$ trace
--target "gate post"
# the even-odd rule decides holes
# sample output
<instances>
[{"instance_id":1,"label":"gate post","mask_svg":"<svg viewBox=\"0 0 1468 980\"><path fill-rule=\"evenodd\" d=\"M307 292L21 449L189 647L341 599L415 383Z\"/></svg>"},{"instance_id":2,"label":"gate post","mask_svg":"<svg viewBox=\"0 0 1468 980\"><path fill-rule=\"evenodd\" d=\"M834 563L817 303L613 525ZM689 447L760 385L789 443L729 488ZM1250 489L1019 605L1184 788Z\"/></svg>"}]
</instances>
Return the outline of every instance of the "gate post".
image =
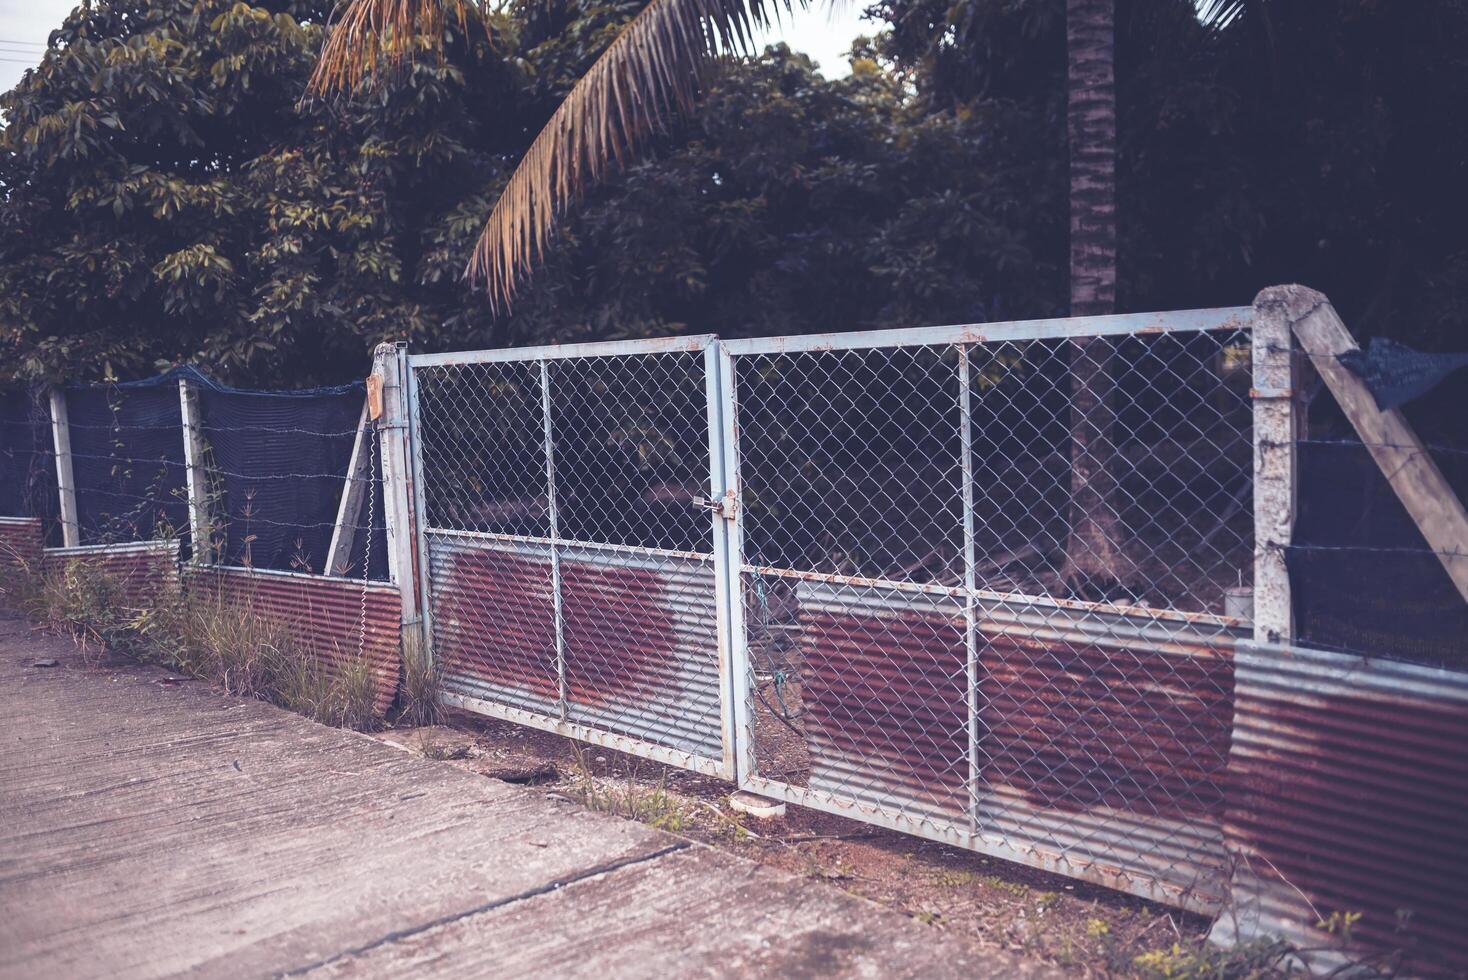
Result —
<instances>
[{"instance_id":1,"label":"gate post","mask_svg":"<svg viewBox=\"0 0 1468 980\"><path fill-rule=\"evenodd\" d=\"M1259 292L1253 305L1252 344L1253 380L1250 395L1253 401L1255 555L1254 560L1254 638L1256 642L1290 644L1294 635L1291 592L1285 549L1291 542L1296 511L1297 445L1302 419L1300 388L1286 294L1280 286Z\"/></svg>"},{"instance_id":2,"label":"gate post","mask_svg":"<svg viewBox=\"0 0 1468 980\"><path fill-rule=\"evenodd\" d=\"M409 372L406 343L381 343L375 350L373 374L380 384L381 410L375 420L383 475L383 507L390 581L399 589L402 630L405 642L411 636L419 642L418 651L427 651L420 601L417 539L419 534L416 517L413 452L410 428L411 401L408 396Z\"/></svg>"}]
</instances>

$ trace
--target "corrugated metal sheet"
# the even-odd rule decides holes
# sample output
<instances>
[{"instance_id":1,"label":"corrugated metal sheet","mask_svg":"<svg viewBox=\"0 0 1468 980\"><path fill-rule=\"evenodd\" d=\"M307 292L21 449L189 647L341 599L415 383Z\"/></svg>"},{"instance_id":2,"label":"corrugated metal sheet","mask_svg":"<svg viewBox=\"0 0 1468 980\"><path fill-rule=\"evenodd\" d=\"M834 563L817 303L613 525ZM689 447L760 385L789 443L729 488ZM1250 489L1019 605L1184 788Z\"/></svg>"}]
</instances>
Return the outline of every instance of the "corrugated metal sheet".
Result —
<instances>
[{"instance_id":1,"label":"corrugated metal sheet","mask_svg":"<svg viewBox=\"0 0 1468 980\"><path fill-rule=\"evenodd\" d=\"M566 706L565 720L709 759L722 758L720 684L713 562L564 545L560 551ZM428 531L434 650L445 666L447 689L467 696L560 720L552 571L548 545L436 534Z\"/></svg>"},{"instance_id":2,"label":"corrugated metal sheet","mask_svg":"<svg viewBox=\"0 0 1468 980\"><path fill-rule=\"evenodd\" d=\"M571 720L715 760L722 757L721 700L715 586L712 561L640 556L565 546L561 553L562 596L568 713Z\"/></svg>"},{"instance_id":3,"label":"corrugated metal sheet","mask_svg":"<svg viewBox=\"0 0 1468 980\"><path fill-rule=\"evenodd\" d=\"M41 566L43 537L39 518L0 517L0 573L9 576L39 571Z\"/></svg>"},{"instance_id":4,"label":"corrugated metal sheet","mask_svg":"<svg viewBox=\"0 0 1468 980\"><path fill-rule=\"evenodd\" d=\"M358 656L364 591L366 599L366 641L362 653L371 665L376 684L375 709L379 715L385 713L395 699L401 667L400 598L397 586L285 572L211 566L187 571L190 586L212 589L227 602L248 603L259 615L272 617L289 628L294 638L332 670Z\"/></svg>"},{"instance_id":5,"label":"corrugated metal sheet","mask_svg":"<svg viewBox=\"0 0 1468 980\"><path fill-rule=\"evenodd\" d=\"M1227 847L1237 857L1231 913L1221 919L1213 935L1220 940L1282 934L1304 947L1336 946L1338 940L1315 928L1318 921L1336 912L1362 913L1351 932L1362 946L1388 950L1414 948L1408 973L1468 972L1468 674L1332 653L1240 644L1237 658L1235 724L1225 822Z\"/></svg>"},{"instance_id":6,"label":"corrugated metal sheet","mask_svg":"<svg viewBox=\"0 0 1468 980\"><path fill-rule=\"evenodd\" d=\"M427 531L433 652L443 669L445 689L523 710L559 718L559 695L551 566L548 546L489 542L457 536L443 536Z\"/></svg>"},{"instance_id":7,"label":"corrugated metal sheet","mask_svg":"<svg viewBox=\"0 0 1468 980\"><path fill-rule=\"evenodd\" d=\"M88 545L65 548L44 549L43 564L47 570L59 569L72 562L80 562L103 571L118 583L129 607L142 608L154 602L162 590L177 587L179 544L174 540L101 545Z\"/></svg>"},{"instance_id":8,"label":"corrugated metal sheet","mask_svg":"<svg viewBox=\"0 0 1468 980\"><path fill-rule=\"evenodd\" d=\"M1204 911L1219 908L1226 896L1225 857L1218 822L1223 806L1232 695L1231 639L1183 640L1174 629L1163 638L1118 637L1065 622L1044 626L1045 612L990 607L980 618L976 702L976 763L970 823L967 678L962 607L953 597L891 594L801 582L798 593L802 631L801 691L811 768L808 786L855 802L947 823L1033 855L1036 866L1084 869L1086 879Z\"/></svg>"}]
</instances>

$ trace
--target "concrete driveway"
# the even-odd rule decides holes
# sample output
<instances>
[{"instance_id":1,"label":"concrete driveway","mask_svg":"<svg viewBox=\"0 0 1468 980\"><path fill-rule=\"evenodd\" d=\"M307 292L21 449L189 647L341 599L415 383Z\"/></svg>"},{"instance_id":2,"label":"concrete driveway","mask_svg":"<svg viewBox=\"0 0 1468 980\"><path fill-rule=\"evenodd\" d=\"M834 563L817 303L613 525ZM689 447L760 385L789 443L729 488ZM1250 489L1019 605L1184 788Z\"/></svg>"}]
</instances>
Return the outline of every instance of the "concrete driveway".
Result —
<instances>
[{"instance_id":1,"label":"concrete driveway","mask_svg":"<svg viewBox=\"0 0 1468 980\"><path fill-rule=\"evenodd\" d=\"M968 977L1049 975L818 882L791 876L659 831L396 749L379 741L325 727L262 703L217 696L198 683L169 683L165 673L135 664L87 669L70 643L37 637L23 620L0 621L0 977L317 976L543 976L547 977L754 976Z\"/></svg>"}]
</instances>

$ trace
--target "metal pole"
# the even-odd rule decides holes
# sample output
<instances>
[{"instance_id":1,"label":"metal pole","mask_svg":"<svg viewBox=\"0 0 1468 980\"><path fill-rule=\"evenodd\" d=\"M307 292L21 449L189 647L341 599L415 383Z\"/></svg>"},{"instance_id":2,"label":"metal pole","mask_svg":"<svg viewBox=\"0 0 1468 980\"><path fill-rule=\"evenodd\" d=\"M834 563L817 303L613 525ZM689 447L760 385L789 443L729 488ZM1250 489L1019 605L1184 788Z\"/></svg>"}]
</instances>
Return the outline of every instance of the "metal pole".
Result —
<instances>
[{"instance_id":1,"label":"metal pole","mask_svg":"<svg viewBox=\"0 0 1468 980\"><path fill-rule=\"evenodd\" d=\"M543 418L543 432L547 494L549 547L551 560L559 713L562 720L566 720L568 713L566 683L563 614L556 493L555 489L554 460L548 362L541 359L540 366Z\"/></svg>"},{"instance_id":2,"label":"metal pole","mask_svg":"<svg viewBox=\"0 0 1468 980\"><path fill-rule=\"evenodd\" d=\"M412 485L412 520L415 531L418 587L419 639L420 650L429 665L434 660L433 643L432 569L429 560L426 484L423 473L423 460L424 450L421 431L419 387L416 369L403 344L403 370L408 427L407 435Z\"/></svg>"},{"instance_id":3,"label":"metal pole","mask_svg":"<svg viewBox=\"0 0 1468 980\"><path fill-rule=\"evenodd\" d=\"M401 607L401 623L404 628L414 628L421 622L418 606L419 589L414 572L414 530L412 498L408 461L408 429L404 382L406 345L384 343L377 347L374 358L376 371L382 378L382 414L377 423L383 479L383 498L390 580L398 587Z\"/></svg>"},{"instance_id":4,"label":"metal pole","mask_svg":"<svg viewBox=\"0 0 1468 980\"><path fill-rule=\"evenodd\" d=\"M366 490L372 477L367 443L372 437L368 403L364 398L334 527L328 550L324 573L328 576L345 576L350 565Z\"/></svg>"},{"instance_id":5,"label":"metal pole","mask_svg":"<svg viewBox=\"0 0 1468 980\"><path fill-rule=\"evenodd\" d=\"M971 414L971 388L969 346L962 344L957 347L959 358L958 366L960 423L964 584L964 611L967 689L967 717L970 821L972 830L977 834L979 825L979 793L981 765L979 760L978 727L979 668L978 659L975 598L976 587Z\"/></svg>"},{"instance_id":6,"label":"metal pole","mask_svg":"<svg viewBox=\"0 0 1468 980\"><path fill-rule=\"evenodd\" d=\"M80 545L78 515L71 450L68 413L64 390L59 387L53 387L50 392L50 411L54 453L57 473L58 493L64 547L74 547Z\"/></svg>"},{"instance_id":7,"label":"metal pole","mask_svg":"<svg viewBox=\"0 0 1468 980\"><path fill-rule=\"evenodd\" d=\"M729 636L728 697L726 726L733 726L735 782L742 787L758 775L751 710L751 685L753 677L750 667L744 601L743 500L738 432L737 387L734 360L723 342L715 342L718 370L720 443L722 455L723 498L726 533L725 558L722 574L726 582L725 597Z\"/></svg>"},{"instance_id":8,"label":"metal pole","mask_svg":"<svg viewBox=\"0 0 1468 980\"><path fill-rule=\"evenodd\" d=\"M209 564L212 560L212 544L207 495L208 485L204 462L204 443L199 422L199 409L197 395L187 380L182 378L178 381L185 465L191 547L191 564Z\"/></svg>"},{"instance_id":9,"label":"metal pole","mask_svg":"<svg viewBox=\"0 0 1468 980\"><path fill-rule=\"evenodd\" d=\"M711 527L721 701L720 714L723 776L727 779L735 779L737 767L737 728L733 707L738 692L733 677L731 651L735 641L732 634L731 597L735 592L733 580L738 574L729 561L729 525L734 516L733 492L727 477L724 447L725 429L723 421L723 380L721 370L719 343L715 340L705 350L704 363L707 410L710 477L708 494L715 504L710 513Z\"/></svg>"}]
</instances>

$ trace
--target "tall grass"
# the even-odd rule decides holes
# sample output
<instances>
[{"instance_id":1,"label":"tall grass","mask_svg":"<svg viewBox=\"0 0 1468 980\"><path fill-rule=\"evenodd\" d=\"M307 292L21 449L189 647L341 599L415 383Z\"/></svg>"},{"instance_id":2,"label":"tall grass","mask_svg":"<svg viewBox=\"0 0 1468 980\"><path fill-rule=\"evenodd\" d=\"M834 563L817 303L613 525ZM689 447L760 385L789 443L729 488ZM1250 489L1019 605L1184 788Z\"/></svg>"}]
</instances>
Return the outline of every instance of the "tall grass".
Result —
<instances>
[{"instance_id":1,"label":"tall grass","mask_svg":"<svg viewBox=\"0 0 1468 980\"><path fill-rule=\"evenodd\" d=\"M365 730L376 727L376 680L371 664L356 656L338 652L331 665L297 642L289 625L256 609L254 602L200 584L181 584L162 589L144 609L129 609L123 582L99 565L77 558L54 570L39 571L26 564L8 596L16 606L48 628L77 642L86 661L94 664L107 649L119 650L215 685L228 694L265 700L329 725Z\"/></svg>"},{"instance_id":2,"label":"tall grass","mask_svg":"<svg viewBox=\"0 0 1468 980\"><path fill-rule=\"evenodd\" d=\"M428 653L415 631L404 634L402 649L402 676L400 692L401 718L406 724L417 726L435 725L441 718L439 699L442 678L441 666Z\"/></svg>"}]
</instances>

